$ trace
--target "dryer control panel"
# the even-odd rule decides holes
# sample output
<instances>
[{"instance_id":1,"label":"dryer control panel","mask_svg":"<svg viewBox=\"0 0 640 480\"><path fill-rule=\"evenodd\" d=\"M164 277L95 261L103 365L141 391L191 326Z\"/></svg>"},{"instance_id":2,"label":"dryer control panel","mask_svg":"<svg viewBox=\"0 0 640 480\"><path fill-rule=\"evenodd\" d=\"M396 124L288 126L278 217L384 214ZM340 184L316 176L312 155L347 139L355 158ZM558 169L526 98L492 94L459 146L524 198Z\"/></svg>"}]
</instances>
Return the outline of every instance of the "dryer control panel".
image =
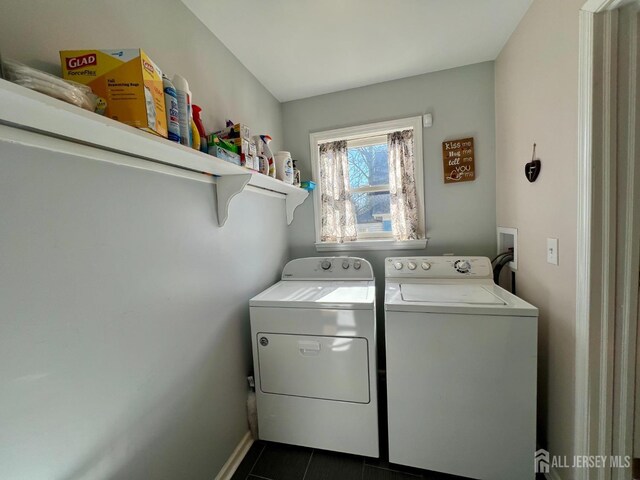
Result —
<instances>
[{"instance_id":1,"label":"dryer control panel","mask_svg":"<svg viewBox=\"0 0 640 480\"><path fill-rule=\"evenodd\" d=\"M486 279L493 279L493 272L490 259L486 257L426 256L424 257L391 257L386 259L385 264L385 278L409 278L440 279L469 278Z\"/></svg>"},{"instance_id":2,"label":"dryer control panel","mask_svg":"<svg viewBox=\"0 0 640 480\"><path fill-rule=\"evenodd\" d=\"M282 280L374 280L372 265L364 258L343 256L345 257L311 257L296 259L289 262L285 265L282 275Z\"/></svg>"}]
</instances>

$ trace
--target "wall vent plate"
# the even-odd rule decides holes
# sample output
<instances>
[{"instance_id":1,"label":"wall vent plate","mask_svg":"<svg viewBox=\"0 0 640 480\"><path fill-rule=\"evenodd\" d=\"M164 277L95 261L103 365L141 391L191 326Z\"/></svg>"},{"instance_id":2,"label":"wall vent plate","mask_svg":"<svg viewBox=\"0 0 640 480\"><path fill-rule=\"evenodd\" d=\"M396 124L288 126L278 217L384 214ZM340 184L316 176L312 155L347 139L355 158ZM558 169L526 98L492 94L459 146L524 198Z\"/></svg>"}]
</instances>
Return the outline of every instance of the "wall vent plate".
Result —
<instances>
[{"instance_id":1,"label":"wall vent plate","mask_svg":"<svg viewBox=\"0 0 640 480\"><path fill-rule=\"evenodd\" d=\"M507 264L511 269L513 271L517 271L518 254L517 241L517 228L502 227L498 226L497 229L497 253L499 254L507 251L512 247L514 260Z\"/></svg>"}]
</instances>

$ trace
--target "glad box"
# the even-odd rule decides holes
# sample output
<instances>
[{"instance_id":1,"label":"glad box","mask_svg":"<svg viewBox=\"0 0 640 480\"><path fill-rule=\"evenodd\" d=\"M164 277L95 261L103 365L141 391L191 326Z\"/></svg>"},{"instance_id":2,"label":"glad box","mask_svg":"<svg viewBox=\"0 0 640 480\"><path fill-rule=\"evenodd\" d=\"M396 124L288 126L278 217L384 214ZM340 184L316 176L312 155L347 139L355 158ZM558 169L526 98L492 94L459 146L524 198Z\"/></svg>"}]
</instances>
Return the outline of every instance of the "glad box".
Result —
<instances>
[{"instance_id":1,"label":"glad box","mask_svg":"<svg viewBox=\"0 0 640 480\"><path fill-rule=\"evenodd\" d=\"M113 119L162 136L167 138L167 126L162 77L162 72L142 49L125 49L123 50L73 50L60 52L63 78L87 85L106 103L105 115Z\"/></svg>"}]
</instances>

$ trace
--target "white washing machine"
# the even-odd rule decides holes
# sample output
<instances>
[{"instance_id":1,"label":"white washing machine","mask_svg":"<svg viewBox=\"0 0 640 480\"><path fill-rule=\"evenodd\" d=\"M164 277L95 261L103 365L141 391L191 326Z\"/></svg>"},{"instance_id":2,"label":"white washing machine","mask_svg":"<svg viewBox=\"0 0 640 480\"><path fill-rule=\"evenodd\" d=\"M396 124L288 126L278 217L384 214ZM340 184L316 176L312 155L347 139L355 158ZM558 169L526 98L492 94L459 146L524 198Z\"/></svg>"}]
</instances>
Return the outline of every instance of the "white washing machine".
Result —
<instances>
[{"instance_id":1,"label":"white washing machine","mask_svg":"<svg viewBox=\"0 0 640 480\"><path fill-rule=\"evenodd\" d=\"M386 259L385 324L390 462L482 480L533 480L536 443L536 390L538 309L494 284L490 259L483 257L413 257Z\"/></svg>"},{"instance_id":2,"label":"white washing machine","mask_svg":"<svg viewBox=\"0 0 640 480\"><path fill-rule=\"evenodd\" d=\"M260 439L373 457L379 456L378 437L375 289L372 266L366 260L352 257L316 257L291 260L283 269L282 280L250 301L251 326L259 433Z\"/></svg>"}]
</instances>

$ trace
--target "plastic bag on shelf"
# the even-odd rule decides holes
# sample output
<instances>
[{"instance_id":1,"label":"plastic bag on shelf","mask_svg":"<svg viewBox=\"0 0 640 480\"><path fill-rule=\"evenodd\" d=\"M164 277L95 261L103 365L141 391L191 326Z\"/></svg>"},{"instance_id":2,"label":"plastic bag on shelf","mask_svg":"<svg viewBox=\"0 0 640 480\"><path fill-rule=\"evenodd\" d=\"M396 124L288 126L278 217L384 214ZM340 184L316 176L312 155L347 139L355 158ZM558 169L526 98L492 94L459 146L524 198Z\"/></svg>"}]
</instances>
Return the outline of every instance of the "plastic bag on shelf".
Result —
<instances>
[{"instance_id":1,"label":"plastic bag on shelf","mask_svg":"<svg viewBox=\"0 0 640 480\"><path fill-rule=\"evenodd\" d=\"M99 96L94 95L90 87L75 82L69 81L27 66L16 61L2 58L2 70L5 78L10 81L25 87L72 104L93 112L97 110Z\"/></svg>"}]
</instances>

